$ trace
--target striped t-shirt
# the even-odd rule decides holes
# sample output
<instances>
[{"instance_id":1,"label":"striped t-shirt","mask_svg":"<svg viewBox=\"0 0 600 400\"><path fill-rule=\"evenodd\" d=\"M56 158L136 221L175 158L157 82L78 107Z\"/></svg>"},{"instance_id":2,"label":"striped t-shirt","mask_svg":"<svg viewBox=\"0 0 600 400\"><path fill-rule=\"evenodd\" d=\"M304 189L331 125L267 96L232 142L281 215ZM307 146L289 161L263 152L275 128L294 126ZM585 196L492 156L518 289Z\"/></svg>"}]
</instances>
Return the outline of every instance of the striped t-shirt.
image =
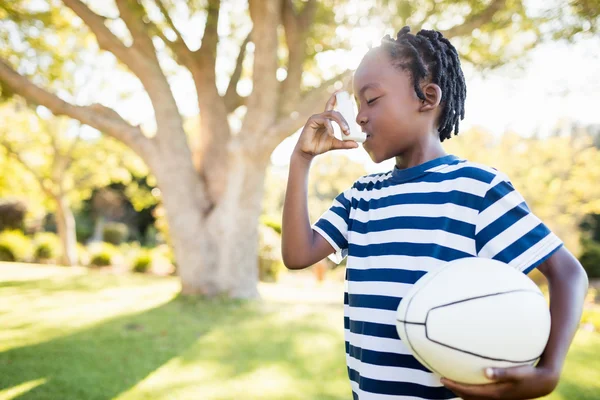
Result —
<instances>
[{"instance_id":1,"label":"striped t-shirt","mask_svg":"<svg viewBox=\"0 0 600 400\"><path fill-rule=\"evenodd\" d=\"M332 206L313 226L336 250L332 257L337 263L347 256L346 285L344 296L344 320L347 367L354 399L368 400L417 399L453 399L457 396L441 385L439 378L418 362L400 340L395 327L395 313L403 296L420 277L450 261L467 257L485 257L502 261L526 273L536 267L563 244L530 210L521 195L516 191L506 176L491 168L448 155L411 168L366 176L336 198Z\"/></svg>"}]
</instances>

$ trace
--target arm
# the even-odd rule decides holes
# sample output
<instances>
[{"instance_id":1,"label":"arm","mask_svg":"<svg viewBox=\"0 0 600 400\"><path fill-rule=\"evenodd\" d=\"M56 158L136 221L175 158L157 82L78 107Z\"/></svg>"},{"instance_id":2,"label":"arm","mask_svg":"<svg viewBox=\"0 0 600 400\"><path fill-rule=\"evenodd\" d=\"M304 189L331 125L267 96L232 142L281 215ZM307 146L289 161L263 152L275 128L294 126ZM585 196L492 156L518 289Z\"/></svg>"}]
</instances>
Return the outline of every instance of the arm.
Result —
<instances>
[{"instance_id":1,"label":"arm","mask_svg":"<svg viewBox=\"0 0 600 400\"><path fill-rule=\"evenodd\" d=\"M349 128L341 114L333 110L336 98L334 93L326 104L325 112L310 117L303 130L291 157L288 181L283 210L282 231L282 254L284 263L288 269L300 269L305 268L321 260L336 250L318 233L311 228L307 203L307 184L310 165L315 156L331 150L357 148L357 143L353 141L342 141L334 137L333 128L331 124L332 120L338 123L342 129L343 134L349 135Z\"/></svg>"},{"instance_id":2,"label":"arm","mask_svg":"<svg viewBox=\"0 0 600 400\"><path fill-rule=\"evenodd\" d=\"M577 259L563 246L542 264L538 268L548 280L550 295L550 309L552 320L550 337L544 353L538 367L548 370L553 384L552 389L557 384L567 353L580 321L584 302L588 287L588 281L586 273Z\"/></svg>"},{"instance_id":3,"label":"arm","mask_svg":"<svg viewBox=\"0 0 600 400\"><path fill-rule=\"evenodd\" d=\"M558 383L566 355L579 325L584 301L588 286L588 280L583 268L576 258L563 246L537 268L548 278L550 293L550 310L552 319L550 337L540 361L536 367L526 366L503 369L486 369L487 376L497 382L486 385L464 385L443 379L444 385L465 399L525 399L536 398L547 395L554 390Z\"/></svg>"},{"instance_id":4,"label":"arm","mask_svg":"<svg viewBox=\"0 0 600 400\"><path fill-rule=\"evenodd\" d=\"M295 151L291 156L289 175L283 211L282 232L282 252L284 264L290 269L301 269L309 266L324 258L335 251L333 247L319 234L311 228L308 211L307 200L307 190L308 174L312 158Z\"/></svg>"}]
</instances>

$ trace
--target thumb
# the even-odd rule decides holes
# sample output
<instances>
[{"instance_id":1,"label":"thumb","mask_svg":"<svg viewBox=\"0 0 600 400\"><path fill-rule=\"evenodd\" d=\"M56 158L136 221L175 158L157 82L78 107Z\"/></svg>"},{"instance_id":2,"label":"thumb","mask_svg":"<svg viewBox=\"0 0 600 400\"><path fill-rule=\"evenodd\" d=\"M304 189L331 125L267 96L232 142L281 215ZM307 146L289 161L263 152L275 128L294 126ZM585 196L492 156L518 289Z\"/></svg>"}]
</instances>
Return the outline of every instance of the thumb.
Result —
<instances>
[{"instance_id":1,"label":"thumb","mask_svg":"<svg viewBox=\"0 0 600 400\"><path fill-rule=\"evenodd\" d=\"M344 149L351 149L358 148L358 143L354 141L351 140L343 141L336 138L335 137L332 148L333 150Z\"/></svg>"},{"instance_id":2,"label":"thumb","mask_svg":"<svg viewBox=\"0 0 600 400\"><path fill-rule=\"evenodd\" d=\"M528 365L515 367L507 368L486 368L485 373L486 377L495 381L516 381L525 379L530 377L535 371L535 367Z\"/></svg>"}]
</instances>

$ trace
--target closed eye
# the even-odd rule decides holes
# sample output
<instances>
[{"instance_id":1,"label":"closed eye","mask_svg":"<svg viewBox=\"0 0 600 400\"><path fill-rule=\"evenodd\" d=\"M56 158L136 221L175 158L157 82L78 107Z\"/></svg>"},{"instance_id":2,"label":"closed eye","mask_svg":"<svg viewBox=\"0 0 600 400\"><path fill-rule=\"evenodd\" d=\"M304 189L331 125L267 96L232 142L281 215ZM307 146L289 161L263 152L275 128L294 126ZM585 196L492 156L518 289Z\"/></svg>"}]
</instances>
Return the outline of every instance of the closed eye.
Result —
<instances>
[{"instance_id":1,"label":"closed eye","mask_svg":"<svg viewBox=\"0 0 600 400\"><path fill-rule=\"evenodd\" d=\"M377 97L373 99L367 101L368 106L369 105L371 104L381 97L382 96L378 97Z\"/></svg>"}]
</instances>

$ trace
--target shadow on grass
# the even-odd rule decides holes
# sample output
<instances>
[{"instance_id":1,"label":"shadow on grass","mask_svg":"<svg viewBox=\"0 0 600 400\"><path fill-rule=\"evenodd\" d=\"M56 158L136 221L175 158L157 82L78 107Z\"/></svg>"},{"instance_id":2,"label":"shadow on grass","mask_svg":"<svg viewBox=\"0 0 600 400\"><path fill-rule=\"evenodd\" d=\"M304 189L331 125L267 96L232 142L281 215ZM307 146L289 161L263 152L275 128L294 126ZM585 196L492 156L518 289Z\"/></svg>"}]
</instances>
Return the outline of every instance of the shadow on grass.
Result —
<instances>
[{"instance_id":1,"label":"shadow on grass","mask_svg":"<svg viewBox=\"0 0 600 400\"><path fill-rule=\"evenodd\" d=\"M295 310L293 306L265 307L261 302L247 302L228 300L204 300L197 298L179 296L155 308L107 320L69 335L33 345L13 348L0 353L0 391L33 381L46 380L42 383L19 395L14 399L111 399L129 390L169 361L176 358L181 368L200 369L214 369L203 378L179 379L171 372L159 371L166 377L159 384L139 391L142 398L172 398L173 391L185 391L191 387L195 390L202 389L203 385L219 385L230 391L227 381L252 376L253 372L274 365L295 381L299 381L309 396L301 398L341 399L326 381L333 369L345 384L345 366L343 358L343 343L336 333L327 329L329 321L320 313L299 316L288 315L286 310ZM107 288L107 280L83 275L74 277L66 283L59 280L44 280L0 282L0 287L26 294L36 290L49 295L67 291L88 292ZM240 398L238 394L221 393L218 398ZM279 395L246 398L284 398ZM339 348L331 349L331 343L340 344ZM137 398L135 389L132 397Z\"/></svg>"}]
</instances>

